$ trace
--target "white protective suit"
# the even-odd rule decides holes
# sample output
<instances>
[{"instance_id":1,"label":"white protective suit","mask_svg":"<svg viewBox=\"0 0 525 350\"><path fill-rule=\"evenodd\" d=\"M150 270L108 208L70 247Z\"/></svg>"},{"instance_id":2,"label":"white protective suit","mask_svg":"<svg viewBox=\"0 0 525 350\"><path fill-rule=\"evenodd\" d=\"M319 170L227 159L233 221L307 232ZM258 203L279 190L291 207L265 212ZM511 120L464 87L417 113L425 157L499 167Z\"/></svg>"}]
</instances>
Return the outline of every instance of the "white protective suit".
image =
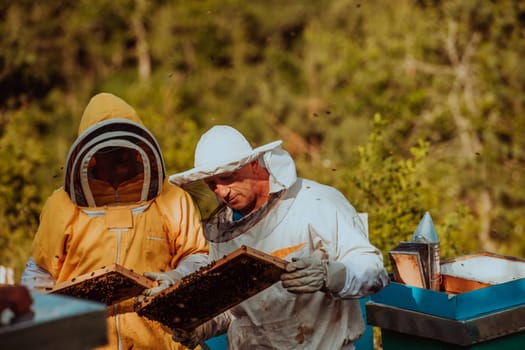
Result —
<instances>
[{"instance_id":1,"label":"white protective suit","mask_svg":"<svg viewBox=\"0 0 525 350\"><path fill-rule=\"evenodd\" d=\"M216 260L244 245L281 257L289 261L293 258L315 255L322 258L343 263L347 270L345 287L336 295L323 292L304 294L292 294L282 287L280 282L208 322L204 327L208 336L216 335L227 330L229 349L256 349L267 348L283 350L288 349L352 349L352 343L365 331L358 298L377 292L388 284L389 280L380 251L369 242L364 225L355 209L338 190L316 182L296 177L294 162L287 152L277 146L259 158L270 173L270 192L274 198L265 206L239 221L231 222L232 210L226 207L219 211L217 217L211 218L205 228L205 233L209 241L210 257ZM235 169L239 164L230 164L231 169ZM231 228L226 230L229 222Z\"/></svg>"}]
</instances>

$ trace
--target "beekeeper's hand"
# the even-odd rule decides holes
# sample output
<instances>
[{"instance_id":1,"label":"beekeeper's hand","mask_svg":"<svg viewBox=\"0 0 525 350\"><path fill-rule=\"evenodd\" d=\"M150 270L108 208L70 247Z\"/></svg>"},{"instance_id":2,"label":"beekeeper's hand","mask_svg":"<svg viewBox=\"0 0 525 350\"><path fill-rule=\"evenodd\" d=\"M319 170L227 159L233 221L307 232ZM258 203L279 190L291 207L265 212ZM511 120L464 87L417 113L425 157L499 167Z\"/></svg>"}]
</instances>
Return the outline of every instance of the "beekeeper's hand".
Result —
<instances>
[{"instance_id":1,"label":"beekeeper's hand","mask_svg":"<svg viewBox=\"0 0 525 350\"><path fill-rule=\"evenodd\" d=\"M183 278L182 274L174 270L166 272L145 272L144 276L154 281L158 281L158 285L155 287L147 289L141 295L148 296L152 296L173 285Z\"/></svg>"},{"instance_id":2,"label":"beekeeper's hand","mask_svg":"<svg viewBox=\"0 0 525 350\"><path fill-rule=\"evenodd\" d=\"M301 258L292 258L292 261L287 264L286 268L286 272L281 275L282 286L292 293L311 293L322 290L327 290L333 293L339 293L343 288L346 281L346 268L343 263L323 260L313 256Z\"/></svg>"},{"instance_id":3,"label":"beekeeper's hand","mask_svg":"<svg viewBox=\"0 0 525 350\"><path fill-rule=\"evenodd\" d=\"M178 342L190 349L193 349L204 342L206 338L203 326L200 326L192 331L188 331L180 329L172 329L172 339L176 342Z\"/></svg>"}]
</instances>

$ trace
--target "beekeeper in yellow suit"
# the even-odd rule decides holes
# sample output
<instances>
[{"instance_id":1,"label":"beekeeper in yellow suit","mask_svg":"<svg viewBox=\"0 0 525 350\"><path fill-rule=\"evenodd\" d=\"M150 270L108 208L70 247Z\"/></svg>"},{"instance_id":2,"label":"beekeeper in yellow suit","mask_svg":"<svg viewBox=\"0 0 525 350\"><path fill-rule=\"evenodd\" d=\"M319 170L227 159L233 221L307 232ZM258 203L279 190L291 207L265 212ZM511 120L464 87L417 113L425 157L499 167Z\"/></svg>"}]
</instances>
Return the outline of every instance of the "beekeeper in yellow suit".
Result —
<instances>
[{"instance_id":1,"label":"beekeeper in yellow suit","mask_svg":"<svg viewBox=\"0 0 525 350\"><path fill-rule=\"evenodd\" d=\"M56 190L48 199L41 213L40 224L32 245L32 253L22 277L22 283L30 288L38 290L115 263L159 281L162 286L157 291L175 282L179 277L195 271L208 263L208 247L202 232L199 213L188 193L176 186L169 184L166 179L164 162L157 140L143 124L133 108L117 96L107 93L100 93L93 97L85 109L79 126L78 137L70 149L65 166L64 186ZM133 310L133 299L108 307L108 345L103 349L180 349L185 348L171 339L171 331L163 328L157 323L138 316ZM163 271L174 271L167 274Z\"/></svg>"}]
</instances>

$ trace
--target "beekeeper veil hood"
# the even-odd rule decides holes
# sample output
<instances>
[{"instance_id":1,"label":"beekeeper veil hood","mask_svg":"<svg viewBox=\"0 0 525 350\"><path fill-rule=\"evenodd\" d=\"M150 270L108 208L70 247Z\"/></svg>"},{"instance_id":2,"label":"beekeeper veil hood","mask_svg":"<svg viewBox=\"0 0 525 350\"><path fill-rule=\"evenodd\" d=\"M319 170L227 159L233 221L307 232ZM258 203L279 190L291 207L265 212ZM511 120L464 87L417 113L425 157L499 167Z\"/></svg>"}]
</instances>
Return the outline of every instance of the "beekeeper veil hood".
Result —
<instances>
[{"instance_id":1,"label":"beekeeper veil hood","mask_svg":"<svg viewBox=\"0 0 525 350\"><path fill-rule=\"evenodd\" d=\"M68 154L65 167L64 188L74 203L79 206L92 207L96 206L88 178L90 168L96 160L94 156L97 152L117 148L132 150L136 155L143 173L143 179L140 197L140 201L145 201L155 198L162 190L162 186L165 176L165 167L160 148L155 138L143 124L133 108L117 96L107 93L101 93L93 96L85 109L79 127L79 134L77 139L71 147Z\"/></svg>"},{"instance_id":2,"label":"beekeeper veil hood","mask_svg":"<svg viewBox=\"0 0 525 350\"><path fill-rule=\"evenodd\" d=\"M231 126L219 125L213 127L201 136L195 149L194 168L168 177L170 182L179 186L221 174L231 172L259 158L262 166L266 168L270 174L270 193L275 193L288 188L296 182L296 171L294 163L290 155L281 148L282 141L275 141L259 147L253 148L242 134Z\"/></svg>"}]
</instances>

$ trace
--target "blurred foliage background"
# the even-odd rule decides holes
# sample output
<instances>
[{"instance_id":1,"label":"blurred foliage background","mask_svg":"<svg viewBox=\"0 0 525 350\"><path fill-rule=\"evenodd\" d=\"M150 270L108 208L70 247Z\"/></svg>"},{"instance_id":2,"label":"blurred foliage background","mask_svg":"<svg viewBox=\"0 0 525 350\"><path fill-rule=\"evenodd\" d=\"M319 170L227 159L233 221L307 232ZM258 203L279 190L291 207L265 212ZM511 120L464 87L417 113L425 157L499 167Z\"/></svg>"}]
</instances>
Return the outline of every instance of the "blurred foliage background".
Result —
<instances>
[{"instance_id":1,"label":"blurred foliage background","mask_svg":"<svg viewBox=\"0 0 525 350\"><path fill-rule=\"evenodd\" d=\"M229 124L238 128L257 146L280 138L296 160L299 175L339 188L359 212L369 213L370 240L383 251L388 266L388 251L411 236L426 211L430 212L441 241L441 257L448 258L483 250L525 257L525 132L525 2L504 0L394 0L315 0L269 1L211 0L189 1L147 0L42 0L3 0L0 5L0 263L14 268L18 279L28 256L43 202L63 181L63 162L75 137L82 110L92 95L104 91L114 93L134 106L162 145L169 174L193 167L193 149L201 134L214 124ZM199 188L192 190L205 216L213 205Z\"/></svg>"}]
</instances>

